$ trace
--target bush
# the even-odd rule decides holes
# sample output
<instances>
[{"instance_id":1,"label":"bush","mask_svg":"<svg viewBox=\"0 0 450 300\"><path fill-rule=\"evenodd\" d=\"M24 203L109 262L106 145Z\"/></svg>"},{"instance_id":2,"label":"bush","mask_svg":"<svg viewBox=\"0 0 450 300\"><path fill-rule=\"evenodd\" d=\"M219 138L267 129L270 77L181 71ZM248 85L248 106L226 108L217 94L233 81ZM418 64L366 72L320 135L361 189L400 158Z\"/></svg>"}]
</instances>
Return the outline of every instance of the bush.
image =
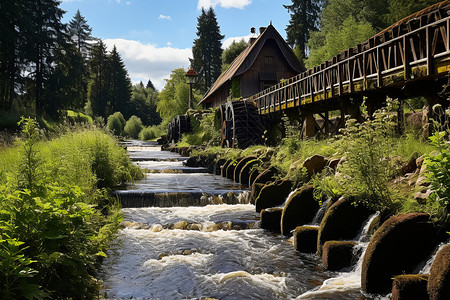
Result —
<instances>
[{"instance_id":1,"label":"bush","mask_svg":"<svg viewBox=\"0 0 450 300\"><path fill-rule=\"evenodd\" d=\"M157 131L156 127L152 126L148 126L148 127L143 128L139 134L139 139L147 141L148 140L152 140L156 138L157 136Z\"/></svg>"},{"instance_id":2,"label":"bush","mask_svg":"<svg viewBox=\"0 0 450 300\"><path fill-rule=\"evenodd\" d=\"M140 118L136 116L131 116L129 120L126 123L124 129L124 134L129 137L132 138L137 139L139 136L139 134L143 127L142 122Z\"/></svg>"},{"instance_id":3,"label":"bush","mask_svg":"<svg viewBox=\"0 0 450 300\"><path fill-rule=\"evenodd\" d=\"M0 299L38 299L46 297L54 299L93 299L98 297L98 285L94 278L97 265L117 231L121 217L114 197L110 196L107 190L127 180L138 178L143 174L131 162L125 152L112 137L99 130L70 132L51 141L41 141L36 122L30 119L21 120L23 137L16 147L1 150L0 163Z\"/></svg>"},{"instance_id":4,"label":"bush","mask_svg":"<svg viewBox=\"0 0 450 300\"><path fill-rule=\"evenodd\" d=\"M110 115L107 119L107 129L110 131L114 134L119 136L123 133L126 122L123 116L120 112L115 112L114 114Z\"/></svg>"}]
</instances>

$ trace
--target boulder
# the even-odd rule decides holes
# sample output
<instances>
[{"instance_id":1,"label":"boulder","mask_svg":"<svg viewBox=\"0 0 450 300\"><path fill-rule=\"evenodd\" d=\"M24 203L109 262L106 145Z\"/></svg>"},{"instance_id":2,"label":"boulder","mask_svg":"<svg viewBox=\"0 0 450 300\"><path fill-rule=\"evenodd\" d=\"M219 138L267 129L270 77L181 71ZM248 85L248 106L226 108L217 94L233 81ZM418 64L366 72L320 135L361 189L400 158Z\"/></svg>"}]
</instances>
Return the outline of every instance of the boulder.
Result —
<instances>
[{"instance_id":1,"label":"boulder","mask_svg":"<svg viewBox=\"0 0 450 300\"><path fill-rule=\"evenodd\" d=\"M418 154L416 153L414 153L406 163L402 165L401 170L401 175L404 175L408 173L412 173L416 171L417 167L416 160L417 162Z\"/></svg>"},{"instance_id":2,"label":"boulder","mask_svg":"<svg viewBox=\"0 0 450 300\"><path fill-rule=\"evenodd\" d=\"M197 156L192 156L194 157L190 157L186 160L185 165L185 166L190 167L198 167L199 165L199 157Z\"/></svg>"},{"instance_id":3,"label":"boulder","mask_svg":"<svg viewBox=\"0 0 450 300\"><path fill-rule=\"evenodd\" d=\"M233 159L228 159L221 167L221 175L222 177L226 177L226 174L228 166L232 161L233 163Z\"/></svg>"},{"instance_id":4,"label":"boulder","mask_svg":"<svg viewBox=\"0 0 450 300\"><path fill-rule=\"evenodd\" d=\"M410 275L401 275L395 276L393 281L392 288L392 300L398 300L421 299L428 299L427 289L428 275L420 274L414 274Z\"/></svg>"},{"instance_id":5,"label":"boulder","mask_svg":"<svg viewBox=\"0 0 450 300\"><path fill-rule=\"evenodd\" d=\"M274 232L279 233L280 231L280 223L282 211L282 208L269 208L261 210L260 215L260 224L261 228Z\"/></svg>"},{"instance_id":6,"label":"boulder","mask_svg":"<svg viewBox=\"0 0 450 300\"><path fill-rule=\"evenodd\" d=\"M241 159L236 159L238 160L234 160L229 163L226 170L226 178L233 180L234 178L234 171L237 164L240 160Z\"/></svg>"},{"instance_id":7,"label":"boulder","mask_svg":"<svg viewBox=\"0 0 450 300\"><path fill-rule=\"evenodd\" d=\"M286 200L287 197L291 191L292 186L292 182L288 180L281 180L276 182L265 185L262 189L255 201L256 212L260 212L262 209L274 207L282 205Z\"/></svg>"},{"instance_id":8,"label":"boulder","mask_svg":"<svg viewBox=\"0 0 450 300\"><path fill-rule=\"evenodd\" d=\"M235 182L239 182L239 176L246 163L252 160L256 159L256 157L252 156L247 156L237 161L235 168L234 167L233 179Z\"/></svg>"},{"instance_id":9,"label":"boulder","mask_svg":"<svg viewBox=\"0 0 450 300\"><path fill-rule=\"evenodd\" d=\"M221 175L222 166L226 163L227 160L223 158L219 158L221 159L217 159L215 163L214 170L214 174L217 175Z\"/></svg>"},{"instance_id":10,"label":"boulder","mask_svg":"<svg viewBox=\"0 0 450 300\"><path fill-rule=\"evenodd\" d=\"M446 244L437 254L434 261L431 266L427 288L430 300L439 300L450 299L450 244Z\"/></svg>"},{"instance_id":11,"label":"boulder","mask_svg":"<svg viewBox=\"0 0 450 300\"><path fill-rule=\"evenodd\" d=\"M283 213L281 219L281 233L284 235L290 235L292 230L298 226L310 223L313 219L316 213L320 206L318 201L314 199L314 194L313 196L314 189L312 185L304 187L291 194L285 205L283 209Z\"/></svg>"},{"instance_id":12,"label":"boulder","mask_svg":"<svg viewBox=\"0 0 450 300\"><path fill-rule=\"evenodd\" d=\"M252 185L252 188L250 196L250 202L251 204L255 204L255 202L265 184L260 183L256 183Z\"/></svg>"},{"instance_id":13,"label":"boulder","mask_svg":"<svg viewBox=\"0 0 450 300\"><path fill-rule=\"evenodd\" d=\"M339 165L341 159L333 159L328 162L328 167L334 170L336 170L338 165Z\"/></svg>"},{"instance_id":14,"label":"boulder","mask_svg":"<svg viewBox=\"0 0 450 300\"><path fill-rule=\"evenodd\" d=\"M392 278L397 275L412 273L417 265L422 261L428 257L434 246L435 242L435 230L428 214L418 213L411 213L402 215L394 216L385 221L375 233L370 241L365 253L363 260L361 275L361 286L363 291L369 293L382 294L386 294L390 292L392 288Z\"/></svg>"},{"instance_id":15,"label":"boulder","mask_svg":"<svg viewBox=\"0 0 450 300\"><path fill-rule=\"evenodd\" d=\"M354 205L354 198L342 198L332 204L325 214L321 222L318 235L317 246L318 253L321 254L322 246L326 241L333 240L352 240L356 238L364 223L372 213L374 212L362 205Z\"/></svg>"},{"instance_id":16,"label":"boulder","mask_svg":"<svg viewBox=\"0 0 450 300\"><path fill-rule=\"evenodd\" d=\"M253 160L248 161L245 165L241 170L239 176L239 183L244 185L248 185L249 183L250 174L253 169L254 166L258 164L259 161L257 159L253 159Z\"/></svg>"},{"instance_id":17,"label":"boulder","mask_svg":"<svg viewBox=\"0 0 450 300\"><path fill-rule=\"evenodd\" d=\"M318 155L313 155L304 161L302 166L307 169L308 174L310 177L314 174L321 172L325 167L328 163L328 161L324 156Z\"/></svg>"},{"instance_id":18,"label":"boulder","mask_svg":"<svg viewBox=\"0 0 450 300\"><path fill-rule=\"evenodd\" d=\"M325 269L335 271L350 267L352 263L353 255L353 248L357 243L353 241L328 241L323 245L322 254L322 263Z\"/></svg>"},{"instance_id":19,"label":"boulder","mask_svg":"<svg viewBox=\"0 0 450 300\"><path fill-rule=\"evenodd\" d=\"M257 168L251 168L251 172L250 170L248 185L251 186L252 186L255 180L260 173Z\"/></svg>"},{"instance_id":20,"label":"boulder","mask_svg":"<svg viewBox=\"0 0 450 300\"><path fill-rule=\"evenodd\" d=\"M315 253L317 250L317 240L318 232L319 228L315 226L300 226L295 228L293 235L294 239L294 248L298 251L304 253Z\"/></svg>"},{"instance_id":21,"label":"boulder","mask_svg":"<svg viewBox=\"0 0 450 300\"><path fill-rule=\"evenodd\" d=\"M257 176L253 183L261 183L265 184L269 182L274 181L274 178L278 172L278 171L276 168L272 167L270 168L265 170Z\"/></svg>"}]
</instances>

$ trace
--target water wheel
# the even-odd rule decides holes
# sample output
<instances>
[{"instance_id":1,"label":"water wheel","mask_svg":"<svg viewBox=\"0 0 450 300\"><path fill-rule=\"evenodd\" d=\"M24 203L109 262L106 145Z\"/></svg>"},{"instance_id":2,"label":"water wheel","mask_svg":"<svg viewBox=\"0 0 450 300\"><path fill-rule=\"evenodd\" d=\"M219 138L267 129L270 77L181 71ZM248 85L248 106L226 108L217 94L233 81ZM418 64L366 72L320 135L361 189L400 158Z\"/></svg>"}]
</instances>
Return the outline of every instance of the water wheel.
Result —
<instances>
[{"instance_id":1,"label":"water wheel","mask_svg":"<svg viewBox=\"0 0 450 300\"><path fill-rule=\"evenodd\" d=\"M176 121L178 128L178 138L181 138L182 134L190 132L191 128L190 124L190 120L188 116L186 115L178 115L176 119Z\"/></svg>"},{"instance_id":2,"label":"water wheel","mask_svg":"<svg viewBox=\"0 0 450 300\"><path fill-rule=\"evenodd\" d=\"M251 145L262 143L262 137L264 130L264 126L253 102L243 101L229 101L221 106L222 126L222 136L221 147L246 148Z\"/></svg>"}]
</instances>

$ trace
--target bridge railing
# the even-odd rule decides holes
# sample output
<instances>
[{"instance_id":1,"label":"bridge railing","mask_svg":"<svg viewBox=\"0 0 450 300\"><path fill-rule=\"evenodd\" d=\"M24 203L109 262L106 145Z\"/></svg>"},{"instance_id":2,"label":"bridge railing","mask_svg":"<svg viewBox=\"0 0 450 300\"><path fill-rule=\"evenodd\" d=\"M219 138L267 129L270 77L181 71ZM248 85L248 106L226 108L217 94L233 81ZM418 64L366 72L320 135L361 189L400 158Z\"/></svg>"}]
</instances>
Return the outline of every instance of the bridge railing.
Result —
<instances>
[{"instance_id":1,"label":"bridge railing","mask_svg":"<svg viewBox=\"0 0 450 300\"><path fill-rule=\"evenodd\" d=\"M389 86L401 85L410 80L445 74L450 70L450 16L426 25L418 25L412 21L388 32L381 33L354 48L350 48L336 56L333 59L289 79L250 97L249 100L256 102L260 114L264 114L279 110L317 102L349 94L379 89Z\"/></svg>"}]
</instances>

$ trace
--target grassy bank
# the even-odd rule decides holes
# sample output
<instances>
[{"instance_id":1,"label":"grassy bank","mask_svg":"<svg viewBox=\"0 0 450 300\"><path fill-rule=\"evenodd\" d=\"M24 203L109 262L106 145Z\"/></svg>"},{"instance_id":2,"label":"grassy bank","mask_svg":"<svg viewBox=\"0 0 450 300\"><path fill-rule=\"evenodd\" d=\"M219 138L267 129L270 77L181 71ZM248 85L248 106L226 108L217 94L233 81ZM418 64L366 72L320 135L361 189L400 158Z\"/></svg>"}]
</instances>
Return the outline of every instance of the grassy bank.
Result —
<instances>
[{"instance_id":1,"label":"grassy bank","mask_svg":"<svg viewBox=\"0 0 450 300\"><path fill-rule=\"evenodd\" d=\"M0 294L2 299L34 298L83 299L92 299L98 296L98 285L95 279L96 269L110 242L114 238L121 216L115 199L111 195L111 189L115 186L142 177L141 171L132 165L124 150L119 146L114 138L100 130L73 130L51 140L43 139L34 121L29 119L21 120L22 136L15 146L0 149Z\"/></svg>"},{"instance_id":2,"label":"grassy bank","mask_svg":"<svg viewBox=\"0 0 450 300\"><path fill-rule=\"evenodd\" d=\"M421 132L406 128L399 134L396 116L388 111L378 111L373 119L360 124L353 120L349 120L338 136L325 139L300 139L298 130L288 125L285 135L278 146L270 147L259 145L242 150L236 149L223 149L219 147L208 147L204 150L194 151L192 155L201 154L215 154L218 158L237 159L250 155L257 156L261 162L257 167L261 169L272 167L278 168L279 177L292 180L297 188L312 183L321 197L336 197L340 196L353 197L359 203L389 215L410 212L428 212L438 224L448 226L450 222L449 213L450 192L448 188L450 175L450 145L448 139L450 132L448 128L448 114L443 113L439 116L445 121L435 124L435 134L428 139L424 138ZM306 176L303 161L314 155L322 155L328 160L341 159L337 169L325 168L322 172L311 177ZM415 199L414 195L426 186L414 184L421 176L429 183L430 195L427 199ZM406 176L403 171L409 162L415 164L418 157L424 157L424 167ZM187 138L183 138L181 145L185 147Z\"/></svg>"}]
</instances>

